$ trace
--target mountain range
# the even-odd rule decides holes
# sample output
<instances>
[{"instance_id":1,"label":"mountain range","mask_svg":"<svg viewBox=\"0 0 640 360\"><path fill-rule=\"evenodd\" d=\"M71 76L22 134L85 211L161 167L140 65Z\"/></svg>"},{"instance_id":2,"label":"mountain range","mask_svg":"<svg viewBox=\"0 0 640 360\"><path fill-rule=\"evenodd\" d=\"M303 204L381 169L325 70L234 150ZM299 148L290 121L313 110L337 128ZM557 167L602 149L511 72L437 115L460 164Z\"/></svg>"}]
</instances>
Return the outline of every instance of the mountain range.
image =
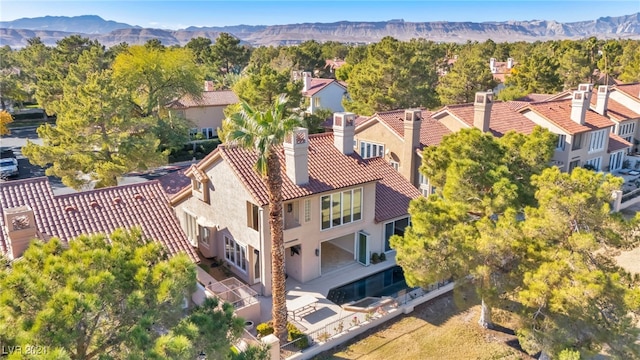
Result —
<instances>
[{"instance_id":1,"label":"mountain range","mask_svg":"<svg viewBox=\"0 0 640 360\"><path fill-rule=\"evenodd\" d=\"M151 29L105 20L98 16L90 15L71 17L58 16L54 17L25 18L0 22L0 44L18 48L26 46L28 38L39 37L46 45L53 45L62 38L75 34L97 40L107 47L124 42L131 44L142 44L151 39L158 39L165 45L184 45L191 39L197 37L206 37L215 41L220 32L230 33L246 43L254 46L269 45L287 45L296 44L309 40L315 40L321 42L330 40L348 43L365 43L376 42L386 36L391 36L399 40L409 40L413 38L421 38L441 42L450 42L483 41L489 38L497 42L510 41L526 41L570 39L577 39L595 36L599 38L625 38L640 39L640 13L616 17L601 17L595 20L566 23L543 20L495 22L406 22L402 20L393 20L381 22L357 22L345 21L330 23L307 23L265 26L244 25L217 27L190 27L179 30Z\"/></svg>"}]
</instances>

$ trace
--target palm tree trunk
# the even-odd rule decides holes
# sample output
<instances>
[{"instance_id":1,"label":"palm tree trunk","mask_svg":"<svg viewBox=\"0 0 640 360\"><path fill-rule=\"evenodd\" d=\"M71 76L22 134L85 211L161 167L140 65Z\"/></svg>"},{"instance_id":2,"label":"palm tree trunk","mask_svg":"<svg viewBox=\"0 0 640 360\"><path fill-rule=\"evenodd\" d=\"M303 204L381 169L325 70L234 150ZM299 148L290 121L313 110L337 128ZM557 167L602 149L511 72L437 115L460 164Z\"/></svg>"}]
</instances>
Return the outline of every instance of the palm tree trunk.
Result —
<instances>
[{"instance_id":1,"label":"palm tree trunk","mask_svg":"<svg viewBox=\"0 0 640 360\"><path fill-rule=\"evenodd\" d=\"M492 320L491 317L491 308L485 301L483 297L481 307L481 313L480 318L478 322L483 328L488 329L492 328L493 326Z\"/></svg>"},{"instance_id":2,"label":"palm tree trunk","mask_svg":"<svg viewBox=\"0 0 640 360\"><path fill-rule=\"evenodd\" d=\"M286 284L284 263L285 259L285 252L283 236L282 197L282 180L279 160L275 152L271 152L267 159L267 169L266 182L269 199L269 220L271 240L272 270L272 318L274 329L274 333L280 340L281 344L287 343L287 316L285 288Z\"/></svg>"}]
</instances>

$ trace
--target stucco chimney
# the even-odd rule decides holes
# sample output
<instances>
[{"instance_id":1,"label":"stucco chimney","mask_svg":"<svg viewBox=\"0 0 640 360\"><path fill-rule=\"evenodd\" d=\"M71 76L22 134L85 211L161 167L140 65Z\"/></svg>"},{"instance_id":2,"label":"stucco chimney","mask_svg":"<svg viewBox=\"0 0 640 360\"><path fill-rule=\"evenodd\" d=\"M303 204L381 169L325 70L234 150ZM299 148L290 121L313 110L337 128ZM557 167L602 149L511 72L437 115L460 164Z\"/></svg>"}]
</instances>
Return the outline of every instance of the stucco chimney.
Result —
<instances>
[{"instance_id":1,"label":"stucco chimney","mask_svg":"<svg viewBox=\"0 0 640 360\"><path fill-rule=\"evenodd\" d=\"M214 91L214 82L212 81L204 81L204 90L205 92L209 92Z\"/></svg>"},{"instance_id":2,"label":"stucco chimney","mask_svg":"<svg viewBox=\"0 0 640 360\"><path fill-rule=\"evenodd\" d=\"M473 123L474 127L479 128L482 132L486 132L490 130L490 125L491 113L493 97L493 92L489 91L487 92L477 92L475 96L474 107L474 118Z\"/></svg>"},{"instance_id":3,"label":"stucco chimney","mask_svg":"<svg viewBox=\"0 0 640 360\"><path fill-rule=\"evenodd\" d=\"M494 58L490 58L490 70L492 73L496 73L497 71L497 69L495 65L496 61L496 59Z\"/></svg>"},{"instance_id":4,"label":"stucco chimney","mask_svg":"<svg viewBox=\"0 0 640 360\"><path fill-rule=\"evenodd\" d=\"M403 124L404 128L403 157L400 166L400 173L410 182L415 185L415 169L417 156L414 150L420 146L420 133L422 118L422 109L406 109L405 111Z\"/></svg>"},{"instance_id":5,"label":"stucco chimney","mask_svg":"<svg viewBox=\"0 0 640 360\"><path fill-rule=\"evenodd\" d=\"M37 237L37 230L33 211L29 206L25 205L25 206L4 209L4 217L5 225L9 241L9 259L15 259L21 257L26 249L28 248L30 241Z\"/></svg>"},{"instance_id":6,"label":"stucco chimney","mask_svg":"<svg viewBox=\"0 0 640 360\"><path fill-rule=\"evenodd\" d=\"M593 93L593 84L587 83L582 83L584 84L579 84L578 89L578 91L582 91L585 92L585 96L587 99L587 104L590 104L591 97Z\"/></svg>"},{"instance_id":7,"label":"stucco chimney","mask_svg":"<svg viewBox=\"0 0 640 360\"><path fill-rule=\"evenodd\" d=\"M513 58L508 58L507 61L507 67L508 69L512 69L514 64L514 62Z\"/></svg>"},{"instance_id":8,"label":"stucco chimney","mask_svg":"<svg viewBox=\"0 0 640 360\"><path fill-rule=\"evenodd\" d=\"M608 115L607 114L607 109L609 94L609 90L607 85L602 85L598 87L596 103L595 111L604 116Z\"/></svg>"},{"instance_id":9,"label":"stucco chimney","mask_svg":"<svg viewBox=\"0 0 640 360\"><path fill-rule=\"evenodd\" d=\"M572 120L579 124L584 125L585 121L586 112L589 107L589 103L588 102L589 98L584 91L574 91L573 93L571 107L571 114L570 116Z\"/></svg>"},{"instance_id":10,"label":"stucco chimney","mask_svg":"<svg viewBox=\"0 0 640 360\"><path fill-rule=\"evenodd\" d=\"M309 145L308 138L308 129L299 127L294 129L294 131L286 137L283 145L285 156L285 161L286 173L290 180L294 182L297 185L305 184L309 182L308 159L308 149Z\"/></svg>"},{"instance_id":11,"label":"stucco chimney","mask_svg":"<svg viewBox=\"0 0 640 360\"><path fill-rule=\"evenodd\" d=\"M354 153L354 143L353 145L355 128L355 114L347 112L336 112L334 115L333 122L334 144L339 151L346 155Z\"/></svg>"},{"instance_id":12,"label":"stucco chimney","mask_svg":"<svg viewBox=\"0 0 640 360\"><path fill-rule=\"evenodd\" d=\"M303 92L307 92L311 87L311 82L312 76L311 72L303 72L302 75L303 84L303 88L302 90Z\"/></svg>"}]
</instances>

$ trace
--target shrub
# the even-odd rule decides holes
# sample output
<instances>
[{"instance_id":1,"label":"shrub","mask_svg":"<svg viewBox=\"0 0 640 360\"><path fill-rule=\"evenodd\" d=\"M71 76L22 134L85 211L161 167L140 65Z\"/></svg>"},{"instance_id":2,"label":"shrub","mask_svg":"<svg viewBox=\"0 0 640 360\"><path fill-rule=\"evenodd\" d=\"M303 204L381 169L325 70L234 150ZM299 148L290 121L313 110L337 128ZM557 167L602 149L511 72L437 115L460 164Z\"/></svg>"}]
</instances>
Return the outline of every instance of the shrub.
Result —
<instances>
[{"instance_id":1,"label":"shrub","mask_svg":"<svg viewBox=\"0 0 640 360\"><path fill-rule=\"evenodd\" d=\"M259 336L262 337L272 334L275 331L271 322L267 322L269 323L262 323L258 325L257 324L256 330Z\"/></svg>"},{"instance_id":2,"label":"shrub","mask_svg":"<svg viewBox=\"0 0 640 360\"><path fill-rule=\"evenodd\" d=\"M385 261L386 259L386 254L384 253L380 253L379 257L380 261Z\"/></svg>"},{"instance_id":3,"label":"shrub","mask_svg":"<svg viewBox=\"0 0 640 360\"><path fill-rule=\"evenodd\" d=\"M374 252L371 257L371 262L375 264L379 262L380 262L380 258L378 254Z\"/></svg>"},{"instance_id":4,"label":"shrub","mask_svg":"<svg viewBox=\"0 0 640 360\"><path fill-rule=\"evenodd\" d=\"M309 347L309 340L307 336L294 325L291 323L287 323L288 336L288 340L291 341L297 340L295 344L299 349L304 349Z\"/></svg>"}]
</instances>

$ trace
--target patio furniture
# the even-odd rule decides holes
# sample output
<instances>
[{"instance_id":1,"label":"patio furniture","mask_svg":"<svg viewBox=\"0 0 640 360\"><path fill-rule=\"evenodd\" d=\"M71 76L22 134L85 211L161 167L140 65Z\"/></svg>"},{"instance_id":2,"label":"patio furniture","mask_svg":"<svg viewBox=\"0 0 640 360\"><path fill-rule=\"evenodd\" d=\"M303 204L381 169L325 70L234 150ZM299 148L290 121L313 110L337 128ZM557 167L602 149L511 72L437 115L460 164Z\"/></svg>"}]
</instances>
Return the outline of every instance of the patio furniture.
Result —
<instances>
[{"instance_id":1,"label":"patio furniture","mask_svg":"<svg viewBox=\"0 0 640 360\"><path fill-rule=\"evenodd\" d=\"M312 296L308 295L304 295L295 299L286 301L287 310L292 316L295 321L297 314L301 318L300 314L305 312L311 309L315 310L318 299Z\"/></svg>"}]
</instances>

